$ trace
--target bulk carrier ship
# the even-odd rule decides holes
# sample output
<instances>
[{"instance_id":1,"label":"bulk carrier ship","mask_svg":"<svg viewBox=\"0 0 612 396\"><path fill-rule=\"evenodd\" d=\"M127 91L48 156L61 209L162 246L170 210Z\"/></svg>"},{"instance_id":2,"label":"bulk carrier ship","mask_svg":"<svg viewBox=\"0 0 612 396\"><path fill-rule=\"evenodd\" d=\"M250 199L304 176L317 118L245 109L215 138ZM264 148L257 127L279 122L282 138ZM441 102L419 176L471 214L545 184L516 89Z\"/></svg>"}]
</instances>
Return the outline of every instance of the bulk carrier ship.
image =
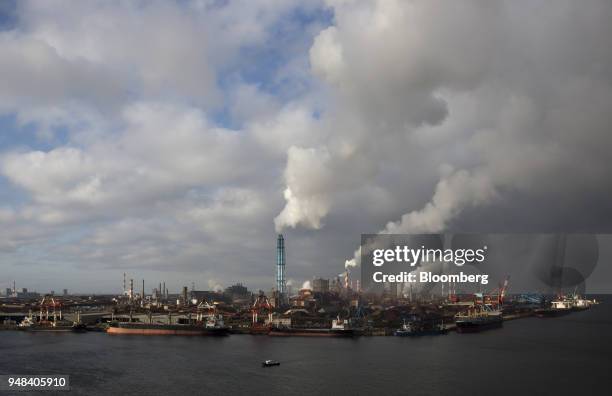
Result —
<instances>
[{"instance_id":1,"label":"bulk carrier ship","mask_svg":"<svg viewBox=\"0 0 612 396\"><path fill-rule=\"evenodd\" d=\"M229 329L225 326L221 315L216 316L212 315L207 317L205 322L198 320L194 323L182 324L176 324L129 322L112 322L106 331L109 334L146 335L172 335L195 336L225 336L229 334Z\"/></svg>"}]
</instances>

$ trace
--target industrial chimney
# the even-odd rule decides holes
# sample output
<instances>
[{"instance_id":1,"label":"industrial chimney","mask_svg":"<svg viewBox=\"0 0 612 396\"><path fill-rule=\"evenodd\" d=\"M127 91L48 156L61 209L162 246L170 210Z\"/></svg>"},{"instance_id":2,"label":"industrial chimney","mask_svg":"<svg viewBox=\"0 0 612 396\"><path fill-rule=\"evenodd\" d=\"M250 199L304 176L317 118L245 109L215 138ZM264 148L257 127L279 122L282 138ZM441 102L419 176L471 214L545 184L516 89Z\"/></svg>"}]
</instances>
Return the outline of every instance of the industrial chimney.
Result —
<instances>
[{"instance_id":1,"label":"industrial chimney","mask_svg":"<svg viewBox=\"0 0 612 396\"><path fill-rule=\"evenodd\" d=\"M286 301L286 290L285 267L285 251L284 238L282 234L279 234L277 240L277 263L276 286L278 294L279 305L283 305Z\"/></svg>"}]
</instances>

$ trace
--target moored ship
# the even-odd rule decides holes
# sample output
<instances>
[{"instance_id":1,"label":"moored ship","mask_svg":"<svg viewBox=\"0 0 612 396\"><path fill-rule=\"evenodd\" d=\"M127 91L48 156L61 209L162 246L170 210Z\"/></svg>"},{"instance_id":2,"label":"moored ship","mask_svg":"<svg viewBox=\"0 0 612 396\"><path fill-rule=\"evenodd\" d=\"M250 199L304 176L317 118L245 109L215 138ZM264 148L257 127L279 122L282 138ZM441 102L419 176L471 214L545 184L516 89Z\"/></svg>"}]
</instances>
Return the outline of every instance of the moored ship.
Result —
<instances>
[{"instance_id":1,"label":"moored ship","mask_svg":"<svg viewBox=\"0 0 612 396\"><path fill-rule=\"evenodd\" d=\"M20 330L32 332L81 332L81 325L79 324L64 320L59 320L49 321L45 320L41 321L35 321L31 318L27 317L19 324L18 329Z\"/></svg>"},{"instance_id":2,"label":"moored ship","mask_svg":"<svg viewBox=\"0 0 612 396\"><path fill-rule=\"evenodd\" d=\"M274 336L290 336L313 337L352 337L359 334L352 327L349 319L343 319L337 318L332 321L331 328L305 328L283 327L275 327L270 329L267 335Z\"/></svg>"},{"instance_id":3,"label":"moored ship","mask_svg":"<svg viewBox=\"0 0 612 396\"><path fill-rule=\"evenodd\" d=\"M416 317L411 317L408 321L404 319L402 327L394 331L394 336L407 337L421 336L440 335L448 334L448 330L442 320L426 320Z\"/></svg>"},{"instance_id":4,"label":"moored ship","mask_svg":"<svg viewBox=\"0 0 612 396\"><path fill-rule=\"evenodd\" d=\"M194 323L182 324L149 323L133 322L112 322L106 331L109 334L146 335L172 335L195 336L225 336L229 334L229 329L224 325L221 315L217 316L209 316L204 323L200 321Z\"/></svg>"},{"instance_id":5,"label":"moored ship","mask_svg":"<svg viewBox=\"0 0 612 396\"><path fill-rule=\"evenodd\" d=\"M565 299L560 299L558 300L552 301L550 307L541 308L534 310L534 314L538 317L542 318L551 317L557 317L567 315L573 311L573 304L571 300Z\"/></svg>"},{"instance_id":6,"label":"moored ship","mask_svg":"<svg viewBox=\"0 0 612 396\"><path fill-rule=\"evenodd\" d=\"M597 304L597 300L591 300L585 299L576 294L570 297L560 296L555 300L551 301L550 306L545 308L541 308L534 310L535 316L543 318L564 316L572 312L585 310L589 309L592 305Z\"/></svg>"},{"instance_id":7,"label":"moored ship","mask_svg":"<svg viewBox=\"0 0 612 396\"><path fill-rule=\"evenodd\" d=\"M63 319L61 308L58 313L54 310L51 316L47 308L45 313L41 307L41 311L38 317L38 321L31 311L17 327L18 330L33 332L82 332L86 330L85 326L81 323L80 316L80 312L77 312L77 320L74 322Z\"/></svg>"},{"instance_id":8,"label":"moored ship","mask_svg":"<svg viewBox=\"0 0 612 396\"><path fill-rule=\"evenodd\" d=\"M502 327L503 323L503 318L501 310L498 309L494 309L487 305L480 305L471 308L464 312L455 315L455 320L457 332L462 333L473 333Z\"/></svg>"}]
</instances>

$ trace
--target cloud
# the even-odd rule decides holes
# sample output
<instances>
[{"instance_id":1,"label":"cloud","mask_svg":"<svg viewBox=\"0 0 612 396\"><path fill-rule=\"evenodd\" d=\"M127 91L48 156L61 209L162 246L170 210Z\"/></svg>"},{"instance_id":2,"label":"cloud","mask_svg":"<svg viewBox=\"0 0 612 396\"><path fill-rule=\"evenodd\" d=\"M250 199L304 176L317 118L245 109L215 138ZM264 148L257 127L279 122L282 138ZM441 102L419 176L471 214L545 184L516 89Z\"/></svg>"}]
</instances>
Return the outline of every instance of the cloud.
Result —
<instances>
[{"instance_id":1,"label":"cloud","mask_svg":"<svg viewBox=\"0 0 612 396\"><path fill-rule=\"evenodd\" d=\"M96 2L20 2L12 26L0 32L0 74L0 126L11 137L0 140L0 190L12 199L0 209L4 258L17 274L23 268L136 268L140 271L166 271L197 278L205 286L207 277L224 284L243 279L265 289L270 286L274 259L272 219L277 230L287 233L288 276L307 280L314 275L333 276L355 249L360 233L464 231L610 231L612 191L606 181L611 170L609 157L612 92L612 50L610 46L612 8L607 1L559 2L554 6L517 2L372 1L284 2L263 1L208 2L204 1L121 3Z\"/></svg>"},{"instance_id":2,"label":"cloud","mask_svg":"<svg viewBox=\"0 0 612 396\"><path fill-rule=\"evenodd\" d=\"M153 103L137 103L126 108L123 113L124 130L117 134L106 134L103 139L94 141L81 148L65 146L48 151L12 152L5 155L0 162L0 172L31 195L35 203L66 214L53 216L54 220L69 219L90 214L104 215L117 212L118 208L127 209L149 204L162 197L171 197L191 188L209 185L213 188L220 183L229 183L248 173L245 161L249 160L248 144L238 136L237 132L209 125L204 114L200 110Z\"/></svg>"}]
</instances>

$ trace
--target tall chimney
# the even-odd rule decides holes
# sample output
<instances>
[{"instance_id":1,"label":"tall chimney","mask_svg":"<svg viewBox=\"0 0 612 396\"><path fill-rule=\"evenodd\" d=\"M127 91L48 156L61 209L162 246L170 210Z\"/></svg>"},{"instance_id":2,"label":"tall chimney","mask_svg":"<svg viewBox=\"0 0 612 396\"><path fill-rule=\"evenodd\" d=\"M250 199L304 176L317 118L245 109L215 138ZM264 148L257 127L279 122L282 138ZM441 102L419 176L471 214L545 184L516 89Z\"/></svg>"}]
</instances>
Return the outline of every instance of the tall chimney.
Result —
<instances>
[{"instance_id":1,"label":"tall chimney","mask_svg":"<svg viewBox=\"0 0 612 396\"><path fill-rule=\"evenodd\" d=\"M286 291L285 266L285 251L284 238L282 234L279 234L277 238L277 262L276 285L277 291L278 293L279 305L283 305L285 301Z\"/></svg>"}]
</instances>

